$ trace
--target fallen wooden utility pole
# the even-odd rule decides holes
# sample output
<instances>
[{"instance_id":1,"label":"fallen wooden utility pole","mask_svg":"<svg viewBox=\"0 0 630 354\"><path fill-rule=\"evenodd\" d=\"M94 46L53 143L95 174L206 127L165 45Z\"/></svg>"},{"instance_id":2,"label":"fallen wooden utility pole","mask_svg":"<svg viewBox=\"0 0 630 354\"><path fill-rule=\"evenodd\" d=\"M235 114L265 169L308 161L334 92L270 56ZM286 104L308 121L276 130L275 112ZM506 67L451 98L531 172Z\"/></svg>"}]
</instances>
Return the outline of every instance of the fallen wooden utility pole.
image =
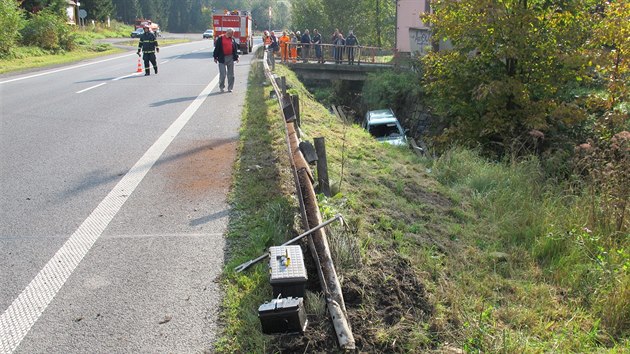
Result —
<instances>
[{"instance_id":1,"label":"fallen wooden utility pole","mask_svg":"<svg viewBox=\"0 0 630 354\"><path fill-rule=\"evenodd\" d=\"M327 300L328 310L331 316L340 346L345 349L355 349L355 342L346 314L346 310L340 283L337 275L328 244L327 237L323 228L313 232L309 240L309 247L316 260L317 258L318 267L321 271L320 277L320 281ZM321 223L322 218L317 205L317 201L312 182L312 178L307 164L298 148L293 150L298 177L307 216L308 225L316 225ZM297 137L293 124L288 127L292 147L297 145Z\"/></svg>"},{"instance_id":2,"label":"fallen wooden utility pole","mask_svg":"<svg viewBox=\"0 0 630 354\"><path fill-rule=\"evenodd\" d=\"M337 276L324 228L320 228L312 233L312 236L308 238L310 251L316 263L318 274L326 300L328 311L331 316L340 347L345 350L356 350L356 345L347 316L341 286ZM305 229L322 224L322 219L318 206L313 184L313 176L307 163L299 148L299 139L295 122L289 121L283 116L284 120L289 157L294 178ZM265 70L265 74L272 84L276 92L281 94L277 95L281 111L291 101L286 92L285 78L281 77L282 89L273 78L268 66L266 58L267 52L265 52L263 63Z\"/></svg>"}]
</instances>

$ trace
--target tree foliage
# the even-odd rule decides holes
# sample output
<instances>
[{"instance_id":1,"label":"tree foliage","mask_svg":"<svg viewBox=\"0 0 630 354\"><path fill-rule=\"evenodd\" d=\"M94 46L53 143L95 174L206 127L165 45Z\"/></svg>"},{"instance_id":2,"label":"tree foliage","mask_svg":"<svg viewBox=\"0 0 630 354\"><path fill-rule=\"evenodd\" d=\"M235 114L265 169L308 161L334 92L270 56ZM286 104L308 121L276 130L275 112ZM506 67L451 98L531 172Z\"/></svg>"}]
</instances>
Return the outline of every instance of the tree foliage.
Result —
<instances>
[{"instance_id":1,"label":"tree foliage","mask_svg":"<svg viewBox=\"0 0 630 354\"><path fill-rule=\"evenodd\" d=\"M325 42L330 40L329 35L337 28L345 35L352 29L363 45L369 45L393 47L395 40L395 17L396 7L395 2L382 0L360 0L352 3L351 7L347 1L337 0L305 0L301 1L294 1L291 9L293 26L297 30L318 28Z\"/></svg>"},{"instance_id":2,"label":"tree foliage","mask_svg":"<svg viewBox=\"0 0 630 354\"><path fill-rule=\"evenodd\" d=\"M88 19L92 19L98 21L105 21L109 18L113 17L115 8L112 0L101 0L97 1L85 1L81 3L82 7L87 11L88 15Z\"/></svg>"},{"instance_id":3,"label":"tree foliage","mask_svg":"<svg viewBox=\"0 0 630 354\"><path fill-rule=\"evenodd\" d=\"M421 93L421 86L417 84L419 80L415 74L405 71L387 71L380 73L370 73L365 83L362 93L362 101L366 111L388 107L392 109L397 113L403 110L409 96L419 96Z\"/></svg>"},{"instance_id":4,"label":"tree foliage","mask_svg":"<svg viewBox=\"0 0 630 354\"><path fill-rule=\"evenodd\" d=\"M71 29L66 23L64 18L48 10L42 10L33 15L29 21L27 26L22 29L22 42L27 45L36 46L44 49L53 51L72 50L75 46L73 35Z\"/></svg>"},{"instance_id":5,"label":"tree foliage","mask_svg":"<svg viewBox=\"0 0 630 354\"><path fill-rule=\"evenodd\" d=\"M115 8L115 18L122 22L129 23L133 23L136 17L141 17L142 12L138 0L112 0ZM163 22L162 25L166 25Z\"/></svg>"},{"instance_id":6,"label":"tree foliage","mask_svg":"<svg viewBox=\"0 0 630 354\"><path fill-rule=\"evenodd\" d=\"M12 49L20 37L20 31L25 23L22 11L14 0L0 0L0 57L2 57L10 54Z\"/></svg>"},{"instance_id":7,"label":"tree foliage","mask_svg":"<svg viewBox=\"0 0 630 354\"><path fill-rule=\"evenodd\" d=\"M597 16L599 20L594 26L592 34L586 53L592 60L596 77L600 79L607 92L606 97L596 96L591 96L589 102L593 106L598 107L598 117L597 128L601 136L609 138L622 130L630 130L630 119L629 115L630 105L630 3L620 1L616 2L607 2L600 6Z\"/></svg>"},{"instance_id":8,"label":"tree foliage","mask_svg":"<svg viewBox=\"0 0 630 354\"><path fill-rule=\"evenodd\" d=\"M443 119L444 129L441 142L456 141L469 145L479 144L499 154L520 149L530 143L534 145L544 136L549 143L565 127L577 124L586 118L585 112L571 101L567 92L583 79L588 61L580 52L587 40L592 19L589 11L593 6L590 0L565 1L561 0L444 0L433 3L434 13L423 18L433 26L435 38L452 42L453 49L429 54L424 58L426 86L434 113Z\"/></svg>"},{"instance_id":9,"label":"tree foliage","mask_svg":"<svg viewBox=\"0 0 630 354\"><path fill-rule=\"evenodd\" d=\"M68 4L66 0L22 0L17 2L19 2L21 7L29 13L31 14L35 14L43 10L47 10L52 13L61 16L65 16L66 8Z\"/></svg>"},{"instance_id":10,"label":"tree foliage","mask_svg":"<svg viewBox=\"0 0 630 354\"><path fill-rule=\"evenodd\" d=\"M293 27L297 30L303 31L308 28L311 32L314 29L318 29L321 33L326 34L330 32L332 27L330 19L326 15L327 10L322 1L318 0L304 0L298 5L293 6L292 11L292 21Z\"/></svg>"},{"instance_id":11,"label":"tree foliage","mask_svg":"<svg viewBox=\"0 0 630 354\"><path fill-rule=\"evenodd\" d=\"M240 10L249 11L252 15L255 29L263 30L269 26L268 8L272 7L272 26L286 27L290 20L289 8L284 0L202 0L90 0L94 3L111 1L114 6L113 17L123 22L133 23L136 18L146 18L160 24L161 28L174 32L195 32L202 31L211 26L212 12L221 12L225 10Z\"/></svg>"}]
</instances>

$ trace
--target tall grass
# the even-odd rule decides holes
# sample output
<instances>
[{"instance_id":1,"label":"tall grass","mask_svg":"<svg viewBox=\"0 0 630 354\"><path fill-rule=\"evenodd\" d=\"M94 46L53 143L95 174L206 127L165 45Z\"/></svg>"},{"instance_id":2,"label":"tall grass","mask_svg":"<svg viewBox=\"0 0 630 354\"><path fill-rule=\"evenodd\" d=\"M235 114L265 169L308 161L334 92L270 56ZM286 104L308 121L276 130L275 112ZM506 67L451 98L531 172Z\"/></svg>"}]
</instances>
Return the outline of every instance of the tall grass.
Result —
<instances>
[{"instance_id":1,"label":"tall grass","mask_svg":"<svg viewBox=\"0 0 630 354\"><path fill-rule=\"evenodd\" d=\"M569 194L563 188L543 179L543 171L535 158L509 163L488 162L473 151L455 148L433 163L434 174L441 183L469 197L481 220L478 226L478 234L495 241L484 245L489 249L517 253L522 250L535 260L542 274L542 279L567 291L567 295L577 309L584 309L594 315L594 323L602 324L598 334L609 339L596 339L608 343L618 340L627 342L630 330L630 235L626 233L619 242L611 243L607 227L591 229L587 228L590 195L587 190L583 193Z\"/></svg>"}]
</instances>

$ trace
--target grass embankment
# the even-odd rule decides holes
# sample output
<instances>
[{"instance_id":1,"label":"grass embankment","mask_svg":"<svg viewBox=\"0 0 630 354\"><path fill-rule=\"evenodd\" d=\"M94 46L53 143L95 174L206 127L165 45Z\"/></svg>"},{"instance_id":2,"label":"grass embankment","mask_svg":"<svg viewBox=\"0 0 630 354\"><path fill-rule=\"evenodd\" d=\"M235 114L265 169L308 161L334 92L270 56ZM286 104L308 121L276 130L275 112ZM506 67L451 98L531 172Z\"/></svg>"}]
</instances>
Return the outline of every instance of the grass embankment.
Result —
<instances>
[{"instance_id":1,"label":"grass embankment","mask_svg":"<svg viewBox=\"0 0 630 354\"><path fill-rule=\"evenodd\" d=\"M509 165L488 163L470 151L454 150L433 162L416 157L412 152L377 143L357 125L346 126L318 104L290 71L277 64L277 75L286 76L292 92L300 95L302 127L309 138L321 136L326 138L329 172L338 194L331 198L320 197L320 206L324 219L339 211L350 224L346 232L335 226L328 236L342 282L348 312L359 349L366 352L412 352L462 350L473 352L628 352L630 238L626 233L610 239L603 231L582 229L586 219L581 198L560 198L561 191L545 186L536 160L528 160ZM262 336L257 315L257 306L272 297L265 262L239 275L232 272L233 267L296 235L294 216L298 214L288 162L283 127L276 101L267 97L271 86L263 87L262 65L253 63L243 120L240 146L231 201L234 209L229 234L231 258L226 267L225 284L227 292L223 314L226 329L216 349L220 352L332 351L337 344L323 308L315 273L309 273L311 281L306 301L310 324L305 336ZM344 175L341 184L342 160Z\"/></svg>"}]
</instances>

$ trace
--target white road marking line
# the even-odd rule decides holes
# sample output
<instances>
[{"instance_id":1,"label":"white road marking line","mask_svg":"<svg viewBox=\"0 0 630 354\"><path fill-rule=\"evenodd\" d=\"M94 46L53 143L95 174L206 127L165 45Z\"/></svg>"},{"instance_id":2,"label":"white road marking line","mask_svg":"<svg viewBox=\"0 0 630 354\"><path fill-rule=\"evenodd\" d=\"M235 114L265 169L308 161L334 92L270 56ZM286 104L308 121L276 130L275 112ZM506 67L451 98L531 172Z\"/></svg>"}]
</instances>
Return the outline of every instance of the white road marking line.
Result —
<instances>
[{"instance_id":1,"label":"white road marking line","mask_svg":"<svg viewBox=\"0 0 630 354\"><path fill-rule=\"evenodd\" d=\"M93 211L28 285L4 312L0 317L0 353L11 353L15 350L79 264L138 185L174 139L179 133L217 85L219 79L217 75L151 147L147 151Z\"/></svg>"},{"instance_id":2,"label":"white road marking line","mask_svg":"<svg viewBox=\"0 0 630 354\"><path fill-rule=\"evenodd\" d=\"M121 58L132 55L131 53L127 55L119 56L120 57L111 58L95 62L88 63L67 67L55 70L48 71L36 74L18 78L16 78L4 81L0 81L0 84L10 83L11 82L23 80L51 74L65 71L90 65L97 64Z\"/></svg>"},{"instance_id":3,"label":"white road marking line","mask_svg":"<svg viewBox=\"0 0 630 354\"><path fill-rule=\"evenodd\" d=\"M106 84L106 82L99 84L96 85L77 92L75 93L79 94ZM121 79L129 77L138 75L140 73L135 73L131 74L115 78L110 81L117 81Z\"/></svg>"},{"instance_id":4,"label":"white road marking line","mask_svg":"<svg viewBox=\"0 0 630 354\"><path fill-rule=\"evenodd\" d=\"M93 86L76 92L78 94L85 92L98 87L102 86L106 84L105 82L98 84Z\"/></svg>"},{"instance_id":5,"label":"white road marking line","mask_svg":"<svg viewBox=\"0 0 630 354\"><path fill-rule=\"evenodd\" d=\"M170 61L171 60L165 60L159 63L160 65L163 64L164 64Z\"/></svg>"}]
</instances>

